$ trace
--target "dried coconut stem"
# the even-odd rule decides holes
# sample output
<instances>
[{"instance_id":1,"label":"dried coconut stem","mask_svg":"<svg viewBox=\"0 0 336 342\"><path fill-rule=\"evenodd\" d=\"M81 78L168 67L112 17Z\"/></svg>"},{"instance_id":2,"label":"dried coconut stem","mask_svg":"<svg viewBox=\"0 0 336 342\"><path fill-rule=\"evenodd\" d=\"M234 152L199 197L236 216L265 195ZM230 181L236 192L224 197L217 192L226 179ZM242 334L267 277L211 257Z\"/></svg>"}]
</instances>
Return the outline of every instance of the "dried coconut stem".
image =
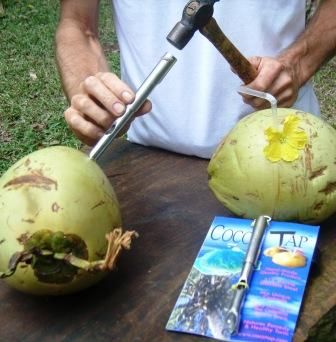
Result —
<instances>
[{"instance_id":1,"label":"dried coconut stem","mask_svg":"<svg viewBox=\"0 0 336 342\"><path fill-rule=\"evenodd\" d=\"M134 231L127 231L123 233L121 228L116 228L105 236L108 242L107 251L104 260L92 261L92 262L82 259L78 258L72 254L58 253L54 253L54 258L59 260L63 260L78 268L83 269L87 271L112 271L115 267L116 261L122 249L130 249L132 238L138 237L138 233Z\"/></svg>"},{"instance_id":2,"label":"dried coconut stem","mask_svg":"<svg viewBox=\"0 0 336 342\"><path fill-rule=\"evenodd\" d=\"M130 249L132 238L138 237L138 233L135 231L127 231L123 233L122 228L116 228L105 236L108 242L107 251L104 260L93 261L91 262L87 260L79 258L72 254L60 253L54 253L48 250L43 250L38 254L46 256L50 256L57 260L63 260L75 267L89 272L98 271L110 271L114 269L116 264L116 261L122 249ZM20 262L30 263L33 257L34 253L30 251L15 252L9 262L8 269L4 272L0 272L0 279L3 278L9 277L14 274Z\"/></svg>"}]
</instances>

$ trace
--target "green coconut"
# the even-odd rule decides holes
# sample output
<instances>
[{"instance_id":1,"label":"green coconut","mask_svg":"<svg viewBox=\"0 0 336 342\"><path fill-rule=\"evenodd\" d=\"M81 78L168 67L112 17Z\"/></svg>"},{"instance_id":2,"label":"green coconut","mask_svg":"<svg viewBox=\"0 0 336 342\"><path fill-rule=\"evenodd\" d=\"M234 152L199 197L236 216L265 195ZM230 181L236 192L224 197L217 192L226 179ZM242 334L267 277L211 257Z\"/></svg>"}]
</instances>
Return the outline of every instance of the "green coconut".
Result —
<instances>
[{"instance_id":1,"label":"green coconut","mask_svg":"<svg viewBox=\"0 0 336 342\"><path fill-rule=\"evenodd\" d=\"M336 210L336 130L317 116L293 109L278 108L276 118L270 109L256 112L243 118L231 131L219 146L211 159L208 167L209 181L210 188L221 203L238 216L249 218L255 218L261 215L268 215L278 221L293 221L311 223L319 223L333 214ZM294 116L299 120L296 128L293 132L285 128L285 119ZM280 133L276 148L267 137L267 129L272 129ZM279 146L284 152L288 148L298 154L293 160L284 153L281 159L275 152L279 152ZM306 135L306 142L299 144L293 148L292 139Z\"/></svg>"},{"instance_id":2,"label":"green coconut","mask_svg":"<svg viewBox=\"0 0 336 342\"><path fill-rule=\"evenodd\" d=\"M11 286L23 292L40 295L56 295L74 292L89 287L104 277L115 265L115 261L122 247L129 248L131 237L136 235L135 231L122 233L119 205L114 191L106 176L96 163L88 158L83 152L67 147L57 146L40 150L30 154L13 165L0 179L0 263L1 277Z\"/></svg>"}]
</instances>

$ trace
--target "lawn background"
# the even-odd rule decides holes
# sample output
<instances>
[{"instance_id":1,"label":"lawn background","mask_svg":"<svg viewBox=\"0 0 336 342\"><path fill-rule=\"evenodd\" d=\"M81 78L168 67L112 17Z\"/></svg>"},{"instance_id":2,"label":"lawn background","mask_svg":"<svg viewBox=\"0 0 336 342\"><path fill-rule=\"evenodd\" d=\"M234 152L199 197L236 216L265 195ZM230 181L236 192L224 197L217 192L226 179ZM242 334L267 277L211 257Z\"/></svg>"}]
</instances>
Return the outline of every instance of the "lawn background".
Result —
<instances>
[{"instance_id":1,"label":"lawn background","mask_svg":"<svg viewBox=\"0 0 336 342\"><path fill-rule=\"evenodd\" d=\"M25 155L40 148L55 145L65 145L78 148L82 145L72 134L65 123L63 113L68 105L62 91L54 59L54 34L58 19L59 9L59 1L53 0L2 0L3 12L0 5L0 175L11 165ZM336 59L334 58L321 69L314 78L317 95L321 103L322 114L325 119L336 127ZM109 0L102 0L100 10L101 19L100 24L101 39L111 67L114 71L119 72L119 55L111 20L111 9Z\"/></svg>"}]
</instances>

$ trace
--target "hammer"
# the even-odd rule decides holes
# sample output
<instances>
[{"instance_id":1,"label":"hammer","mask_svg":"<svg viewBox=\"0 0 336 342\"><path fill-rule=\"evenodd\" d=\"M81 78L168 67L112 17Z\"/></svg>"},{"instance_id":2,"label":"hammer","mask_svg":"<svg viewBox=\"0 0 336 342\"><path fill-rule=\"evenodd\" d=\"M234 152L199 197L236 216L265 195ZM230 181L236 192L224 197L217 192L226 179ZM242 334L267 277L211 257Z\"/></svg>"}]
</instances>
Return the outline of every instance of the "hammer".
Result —
<instances>
[{"instance_id":1,"label":"hammer","mask_svg":"<svg viewBox=\"0 0 336 342\"><path fill-rule=\"evenodd\" d=\"M257 75L257 71L252 65L240 52L224 34L213 17L214 7L214 3L220 0L191 0L186 5L183 11L181 22L178 22L168 35L167 40L178 49L182 50L191 39L197 30L211 42L228 62L233 69L244 83L247 84L253 81Z\"/></svg>"}]
</instances>

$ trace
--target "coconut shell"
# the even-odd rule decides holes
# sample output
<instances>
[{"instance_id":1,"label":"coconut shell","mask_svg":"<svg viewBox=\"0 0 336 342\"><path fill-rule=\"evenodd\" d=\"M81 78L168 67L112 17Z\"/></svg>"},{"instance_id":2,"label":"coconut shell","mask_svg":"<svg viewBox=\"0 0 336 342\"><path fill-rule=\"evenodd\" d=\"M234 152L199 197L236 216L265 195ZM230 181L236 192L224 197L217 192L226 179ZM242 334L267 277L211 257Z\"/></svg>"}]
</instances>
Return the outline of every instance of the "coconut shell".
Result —
<instances>
[{"instance_id":1,"label":"coconut shell","mask_svg":"<svg viewBox=\"0 0 336 342\"><path fill-rule=\"evenodd\" d=\"M242 119L224 139L212 157L208 167L209 185L214 194L223 205L237 215L246 218L255 218L261 215L268 215L278 221L294 221L310 223L318 223L330 216L336 211L336 130L326 122L314 115L293 109L278 108L277 119L278 127L282 128L284 120L288 115L295 115L300 118L298 129L306 131L308 142L303 149L299 151L299 157L291 162L281 160L274 163L265 157L264 149L268 142L265 135L265 130L270 127L274 127L274 118L270 109L256 112Z\"/></svg>"}]
</instances>

